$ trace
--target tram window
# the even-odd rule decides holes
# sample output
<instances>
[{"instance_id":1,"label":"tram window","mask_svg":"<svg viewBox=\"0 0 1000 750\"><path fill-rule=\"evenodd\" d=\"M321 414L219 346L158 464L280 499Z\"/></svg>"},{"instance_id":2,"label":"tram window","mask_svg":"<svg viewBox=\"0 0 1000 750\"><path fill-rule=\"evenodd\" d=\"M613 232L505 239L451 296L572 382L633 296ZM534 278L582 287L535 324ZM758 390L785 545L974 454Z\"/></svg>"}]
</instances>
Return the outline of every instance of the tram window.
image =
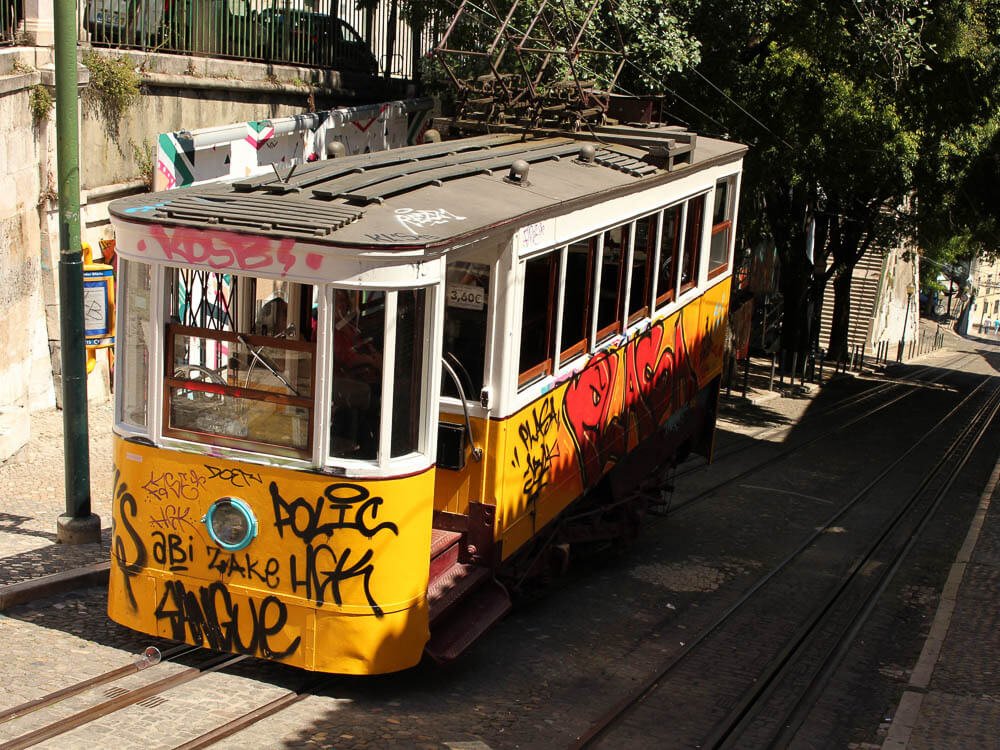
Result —
<instances>
[{"instance_id":1,"label":"tram window","mask_svg":"<svg viewBox=\"0 0 1000 750\"><path fill-rule=\"evenodd\" d=\"M483 386L485 363L490 277L490 265L468 262L453 262L448 264L446 273L447 277L446 304L444 319L444 355L461 379L466 398L477 401ZM451 377L445 376L442 380L442 395L457 398L458 391Z\"/></svg>"},{"instance_id":2,"label":"tram window","mask_svg":"<svg viewBox=\"0 0 1000 750\"><path fill-rule=\"evenodd\" d=\"M699 267L702 231L702 224L707 196L700 196L688 202L680 283L682 291L696 285Z\"/></svg>"},{"instance_id":3,"label":"tram window","mask_svg":"<svg viewBox=\"0 0 1000 750\"><path fill-rule=\"evenodd\" d=\"M519 385L524 385L552 373L554 299L558 274L557 256L554 252L527 260L525 264L522 314L519 353Z\"/></svg>"},{"instance_id":4,"label":"tram window","mask_svg":"<svg viewBox=\"0 0 1000 750\"><path fill-rule=\"evenodd\" d=\"M604 232L601 256L601 275L597 303L597 341L600 342L620 332L623 303L624 276L627 235L626 227L616 227Z\"/></svg>"},{"instance_id":5,"label":"tram window","mask_svg":"<svg viewBox=\"0 0 1000 750\"><path fill-rule=\"evenodd\" d=\"M318 298L315 286L187 269L168 269L167 281L170 316L166 333L166 397L164 434L198 442L258 450L279 455L308 456L311 443L315 345L311 340L311 308Z\"/></svg>"},{"instance_id":6,"label":"tram window","mask_svg":"<svg viewBox=\"0 0 1000 750\"><path fill-rule=\"evenodd\" d=\"M380 291L363 291L338 289L334 291L333 342L333 377L332 382L330 455L335 458L371 460L376 459L381 431L382 393L382 355L385 343L385 293Z\"/></svg>"},{"instance_id":7,"label":"tram window","mask_svg":"<svg viewBox=\"0 0 1000 750\"><path fill-rule=\"evenodd\" d=\"M651 285L652 260L656 235L656 216L649 216L635 221L635 235L630 273L631 279L628 303L628 322L632 323L649 314Z\"/></svg>"},{"instance_id":8,"label":"tram window","mask_svg":"<svg viewBox=\"0 0 1000 750\"><path fill-rule=\"evenodd\" d=\"M597 236L576 241L566 248L566 263L561 326L561 342L560 363L565 362L588 350L590 319L589 315L594 261L596 254Z\"/></svg>"},{"instance_id":9,"label":"tram window","mask_svg":"<svg viewBox=\"0 0 1000 750\"><path fill-rule=\"evenodd\" d=\"M118 352L117 361L119 420L134 427L147 427L150 325L151 267L138 261L121 259L119 268L120 286L119 296L120 318L124 323L118 331Z\"/></svg>"},{"instance_id":10,"label":"tram window","mask_svg":"<svg viewBox=\"0 0 1000 750\"><path fill-rule=\"evenodd\" d=\"M677 258L679 247L679 232L681 221L681 204L664 210L661 216L662 227L660 237L657 265L656 298L657 306L662 306L674 298L676 279Z\"/></svg>"},{"instance_id":11,"label":"tram window","mask_svg":"<svg viewBox=\"0 0 1000 750\"><path fill-rule=\"evenodd\" d=\"M419 447L421 407L423 390L424 354L424 329L426 289L398 291L397 298L395 337L395 359L392 416L391 456L396 457L417 451Z\"/></svg>"},{"instance_id":12,"label":"tram window","mask_svg":"<svg viewBox=\"0 0 1000 750\"><path fill-rule=\"evenodd\" d=\"M728 265L728 261L732 223L733 202L732 187L732 178L723 178L716 183L709 255L708 276L711 278L725 271Z\"/></svg>"}]
</instances>

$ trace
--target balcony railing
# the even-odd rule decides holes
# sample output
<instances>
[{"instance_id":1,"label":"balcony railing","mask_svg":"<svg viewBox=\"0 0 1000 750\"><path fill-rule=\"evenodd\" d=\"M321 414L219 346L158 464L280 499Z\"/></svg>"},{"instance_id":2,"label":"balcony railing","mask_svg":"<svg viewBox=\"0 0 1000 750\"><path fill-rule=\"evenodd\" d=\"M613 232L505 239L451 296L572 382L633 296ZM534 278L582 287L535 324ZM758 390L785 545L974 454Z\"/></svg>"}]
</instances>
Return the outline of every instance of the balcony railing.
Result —
<instances>
[{"instance_id":1,"label":"balcony railing","mask_svg":"<svg viewBox=\"0 0 1000 750\"><path fill-rule=\"evenodd\" d=\"M23 21L23 0L0 0L0 46L13 45L16 41L19 24Z\"/></svg>"},{"instance_id":2,"label":"balcony railing","mask_svg":"<svg viewBox=\"0 0 1000 750\"><path fill-rule=\"evenodd\" d=\"M414 79L419 56L432 46L432 35L425 30L415 31L399 17L397 2L390 0L360 9L355 0L141 0L82 0L80 24L92 45L148 51L200 55L323 68L408 79ZM0 0L1 4L20 0Z\"/></svg>"}]
</instances>

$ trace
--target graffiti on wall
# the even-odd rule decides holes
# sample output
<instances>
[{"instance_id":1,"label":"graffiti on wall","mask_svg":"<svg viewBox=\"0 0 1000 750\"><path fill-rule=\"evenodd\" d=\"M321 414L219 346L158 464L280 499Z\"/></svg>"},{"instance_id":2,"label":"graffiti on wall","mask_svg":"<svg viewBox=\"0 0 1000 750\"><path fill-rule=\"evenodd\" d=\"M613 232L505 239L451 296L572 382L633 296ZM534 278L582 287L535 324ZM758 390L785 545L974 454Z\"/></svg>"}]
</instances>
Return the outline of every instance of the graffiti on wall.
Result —
<instances>
[{"instance_id":1,"label":"graffiti on wall","mask_svg":"<svg viewBox=\"0 0 1000 750\"><path fill-rule=\"evenodd\" d=\"M327 159L329 145L334 142L342 143L348 154L367 153L405 146L416 141L425 126L432 103L428 98L336 109L290 117L240 123L229 127L165 133L158 137L154 190L164 190L226 178L244 178L267 171L273 165L289 165Z\"/></svg>"}]
</instances>

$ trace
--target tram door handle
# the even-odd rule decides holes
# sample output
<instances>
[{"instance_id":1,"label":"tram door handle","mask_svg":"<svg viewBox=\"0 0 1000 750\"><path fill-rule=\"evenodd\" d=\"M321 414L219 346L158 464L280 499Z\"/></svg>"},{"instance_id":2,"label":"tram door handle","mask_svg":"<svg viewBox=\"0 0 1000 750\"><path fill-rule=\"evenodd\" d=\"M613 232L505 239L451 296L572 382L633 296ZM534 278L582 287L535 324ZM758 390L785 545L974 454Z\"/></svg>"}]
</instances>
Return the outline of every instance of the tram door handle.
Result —
<instances>
[{"instance_id":1,"label":"tram door handle","mask_svg":"<svg viewBox=\"0 0 1000 750\"><path fill-rule=\"evenodd\" d=\"M447 360L443 358L442 363L444 370L451 378L458 392L460 401L462 405L465 423L465 432L471 448L472 457L478 462L482 460L483 454L482 448L476 445L472 431L470 418L464 390L461 381L452 365Z\"/></svg>"}]
</instances>

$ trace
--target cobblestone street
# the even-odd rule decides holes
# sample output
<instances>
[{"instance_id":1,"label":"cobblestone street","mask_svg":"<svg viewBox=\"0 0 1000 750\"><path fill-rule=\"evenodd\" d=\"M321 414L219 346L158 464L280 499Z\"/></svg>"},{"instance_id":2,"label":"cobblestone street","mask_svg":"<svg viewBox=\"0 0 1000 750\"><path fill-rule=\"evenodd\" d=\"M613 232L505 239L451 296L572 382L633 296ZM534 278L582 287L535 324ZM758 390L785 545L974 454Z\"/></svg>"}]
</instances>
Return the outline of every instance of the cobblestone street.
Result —
<instances>
[{"instance_id":1,"label":"cobblestone street","mask_svg":"<svg viewBox=\"0 0 1000 750\"><path fill-rule=\"evenodd\" d=\"M174 747L252 709L310 686L312 694L214 746L225 747L474 749L564 747L647 670L684 647L772 560L795 527L781 510L734 499L701 505L674 518L651 518L638 542L624 554L597 554L534 598L523 599L512 613L456 663L444 668L428 663L401 674L364 678L324 677L250 658L105 716L99 721L42 742L42 748L86 748L112 744L121 750ZM898 651L884 646L879 656L862 658L856 667L868 682L873 668L881 674L867 692L871 702L849 702L851 714L829 732L864 748L891 739L890 747L969 747L990 736L982 733L995 719L995 684L986 654L997 648L987 607L976 609L995 564L996 504L985 519L984 543L975 558L976 580L955 610L961 621L951 631L922 710L899 706L909 731L900 745L900 726L868 712L880 701L890 719L913 673L913 662L938 607L939 573L900 581L898 597L905 602L908 623L876 622L868 640L902 638ZM106 617L104 589L90 586L72 593L38 599L0 612L0 640L3 644L1 711L82 680L132 663L148 644L170 649L171 644L121 628ZM37 414L31 444L0 468L5 497L0 523L1 584L8 585L108 560L107 527L102 544L65 547L54 544L55 517L62 511L61 413ZM751 434L765 446L780 446L822 399L864 386L863 379L839 378L827 387L799 389L786 395L728 399L722 409L716 450L724 450ZM167 677L181 678L206 655L188 653L0 726L0 742ZM91 453L94 505L106 528L110 513L110 405L91 408ZM943 570L968 521L959 516L943 521L934 544ZM955 491L956 509L978 502L989 473L979 465ZM679 478L675 501L696 494L712 481L705 471ZM944 351L923 358L930 365L952 355ZM857 694L857 685L844 685L842 695ZM970 642L981 657L969 662Z\"/></svg>"}]
</instances>

